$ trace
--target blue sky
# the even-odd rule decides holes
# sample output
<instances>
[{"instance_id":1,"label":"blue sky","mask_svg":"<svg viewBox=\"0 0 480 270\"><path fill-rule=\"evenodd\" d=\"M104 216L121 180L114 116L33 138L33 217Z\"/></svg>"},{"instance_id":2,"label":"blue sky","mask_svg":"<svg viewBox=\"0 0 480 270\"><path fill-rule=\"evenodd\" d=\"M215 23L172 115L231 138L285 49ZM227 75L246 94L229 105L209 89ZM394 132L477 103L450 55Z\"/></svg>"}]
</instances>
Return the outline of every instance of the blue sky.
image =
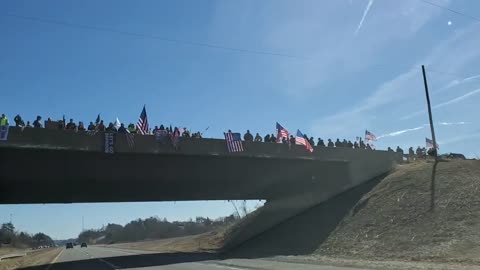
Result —
<instances>
[{"instance_id":1,"label":"blue sky","mask_svg":"<svg viewBox=\"0 0 480 270\"><path fill-rule=\"evenodd\" d=\"M421 70L421 64L426 65L438 141L442 152L461 152L472 158L480 154L479 147L480 129L478 125L480 90L480 71L477 64L480 59L480 25L477 21L428 4L421 0L387 1L355 0L300 0L231 1L215 0L189 1L47 1L4 1L0 3L0 31L2 38L0 45L0 98L4 101L0 110L12 118L19 112L26 120L33 120L36 115L58 119L63 116L86 122L93 121L99 112L106 121L114 121L116 117L127 123L136 121L144 103L151 124L169 124L188 127L194 131L201 131L209 127L206 137L219 137L227 129L243 132L247 129L262 134L273 133L276 120L293 132L298 128L313 137L354 139L368 129L380 138L375 144L377 148L424 146L426 136L430 138ZM101 205L84 204L53 206L1 206L1 219L7 219L10 211L20 220L37 215L53 218L61 213L66 219L79 220L78 212L91 211L91 228L105 223ZM125 222L136 217L178 212L178 218L193 217L205 209L205 203L198 202L176 212L174 204L135 204L107 205L113 214L120 209L129 209L111 217L113 221ZM430 0L435 3L477 17L480 4L475 1ZM47 221L44 231L59 237L78 234L80 227L56 228ZM213 201L209 207L214 217L231 211L231 204ZM33 232L39 225L32 220L17 226ZM191 42L234 48L240 51L195 45ZM118 32L93 30L89 26L113 29ZM18 16L39 18L42 20L29 20ZM136 36L119 33L119 31L140 34ZM180 40L185 42L169 42L164 39ZM241 50L279 54L254 53ZM46 23L52 20L65 23Z\"/></svg>"}]
</instances>

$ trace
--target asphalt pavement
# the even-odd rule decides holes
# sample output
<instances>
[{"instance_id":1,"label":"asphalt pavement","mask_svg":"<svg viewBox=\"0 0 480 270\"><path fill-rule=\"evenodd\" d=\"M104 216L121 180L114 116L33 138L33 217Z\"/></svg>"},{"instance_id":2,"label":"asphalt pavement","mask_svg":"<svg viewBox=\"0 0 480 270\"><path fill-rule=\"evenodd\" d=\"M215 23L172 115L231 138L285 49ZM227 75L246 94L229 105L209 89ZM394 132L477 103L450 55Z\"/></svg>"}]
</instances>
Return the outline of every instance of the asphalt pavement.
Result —
<instances>
[{"instance_id":1,"label":"asphalt pavement","mask_svg":"<svg viewBox=\"0 0 480 270\"><path fill-rule=\"evenodd\" d=\"M55 258L53 264L29 268L23 268L30 270L100 270L126 269L159 270L205 270L209 269L222 270L289 270L293 269L304 270L364 270L358 268L354 269L350 268L316 265L287 263L269 260L255 259L219 259L215 254L207 253L160 253L145 251L110 248L95 246L90 246L87 248L81 248L77 246L72 249L63 249L61 253Z\"/></svg>"}]
</instances>

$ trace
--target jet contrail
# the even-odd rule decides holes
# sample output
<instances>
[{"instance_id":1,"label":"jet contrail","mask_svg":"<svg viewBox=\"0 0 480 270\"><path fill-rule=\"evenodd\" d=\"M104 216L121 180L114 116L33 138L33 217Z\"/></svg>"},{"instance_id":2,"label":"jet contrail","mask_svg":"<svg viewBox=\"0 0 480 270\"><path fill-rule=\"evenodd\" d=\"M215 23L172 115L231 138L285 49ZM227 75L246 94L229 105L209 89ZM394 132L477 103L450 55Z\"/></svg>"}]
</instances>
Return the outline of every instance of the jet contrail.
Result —
<instances>
[{"instance_id":1,"label":"jet contrail","mask_svg":"<svg viewBox=\"0 0 480 270\"><path fill-rule=\"evenodd\" d=\"M425 125L417 127L406 129L389 133L378 136L377 139L379 139L385 137L392 137L397 136L403 134L407 132L415 131L417 130L424 129L425 127Z\"/></svg>"},{"instance_id":2,"label":"jet contrail","mask_svg":"<svg viewBox=\"0 0 480 270\"><path fill-rule=\"evenodd\" d=\"M467 93L463 95L452 99L442 103L432 106L432 109L437 109L442 107L447 106L451 104L459 102L465 99L470 96L480 93L480 88L475 90L474 90ZM402 120L406 120L422 114L426 112L426 110L421 110L404 116L399 119Z\"/></svg>"},{"instance_id":3,"label":"jet contrail","mask_svg":"<svg viewBox=\"0 0 480 270\"><path fill-rule=\"evenodd\" d=\"M439 93L440 93L451 88L468 82L475 79L480 78L480 73L479 75L475 75L461 79L462 80L454 80L449 83L445 86L435 91L432 92L436 94Z\"/></svg>"},{"instance_id":4,"label":"jet contrail","mask_svg":"<svg viewBox=\"0 0 480 270\"><path fill-rule=\"evenodd\" d=\"M392 137L400 135L405 133L422 129L427 128L431 125L427 124L424 124L424 125L418 127L405 129L403 130L396 131L378 136L377 139L385 137ZM436 124L443 126L462 125L470 124L470 122L465 122L461 121L463 122L439 122Z\"/></svg>"},{"instance_id":5,"label":"jet contrail","mask_svg":"<svg viewBox=\"0 0 480 270\"><path fill-rule=\"evenodd\" d=\"M367 3L366 9L365 9L362 17L359 23L355 32L355 35L357 35L362 26L365 19L374 1L375 0L369 0L368 5Z\"/></svg>"},{"instance_id":6,"label":"jet contrail","mask_svg":"<svg viewBox=\"0 0 480 270\"><path fill-rule=\"evenodd\" d=\"M469 122L465 122L461 121L463 122L440 122L437 124L445 126L456 125L461 125L472 124Z\"/></svg>"},{"instance_id":7,"label":"jet contrail","mask_svg":"<svg viewBox=\"0 0 480 270\"><path fill-rule=\"evenodd\" d=\"M460 101L463 100L468 97L474 95L478 93L480 93L480 88L475 90L474 90L467 93L463 95L445 102L438 104L432 107L434 109L435 109L449 105Z\"/></svg>"}]
</instances>

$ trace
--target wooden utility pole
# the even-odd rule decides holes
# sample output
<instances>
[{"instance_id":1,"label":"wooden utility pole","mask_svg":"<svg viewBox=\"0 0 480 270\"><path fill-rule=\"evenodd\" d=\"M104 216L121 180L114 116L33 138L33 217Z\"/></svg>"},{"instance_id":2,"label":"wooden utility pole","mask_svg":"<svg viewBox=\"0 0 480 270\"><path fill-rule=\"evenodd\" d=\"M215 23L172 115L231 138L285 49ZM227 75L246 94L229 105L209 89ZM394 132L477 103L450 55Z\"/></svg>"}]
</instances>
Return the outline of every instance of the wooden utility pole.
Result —
<instances>
[{"instance_id":1,"label":"wooden utility pole","mask_svg":"<svg viewBox=\"0 0 480 270\"><path fill-rule=\"evenodd\" d=\"M426 76L425 67L426 66L422 65L422 71L423 77L426 96L427 102L428 111L429 115L429 119L434 150L434 155L435 161L433 167L432 165L431 186L431 192L430 211L434 211L435 207L435 183L436 169L438 162L437 146L434 129L432 114L430 100L429 96L427 80Z\"/></svg>"},{"instance_id":2,"label":"wooden utility pole","mask_svg":"<svg viewBox=\"0 0 480 270\"><path fill-rule=\"evenodd\" d=\"M426 96L428 110L430 126L432 139L433 140L434 152L435 161L436 161L438 156L437 153L437 146L433 123L431 107L429 95L427 80L426 76L425 67L426 66L422 65L422 69L424 84Z\"/></svg>"}]
</instances>

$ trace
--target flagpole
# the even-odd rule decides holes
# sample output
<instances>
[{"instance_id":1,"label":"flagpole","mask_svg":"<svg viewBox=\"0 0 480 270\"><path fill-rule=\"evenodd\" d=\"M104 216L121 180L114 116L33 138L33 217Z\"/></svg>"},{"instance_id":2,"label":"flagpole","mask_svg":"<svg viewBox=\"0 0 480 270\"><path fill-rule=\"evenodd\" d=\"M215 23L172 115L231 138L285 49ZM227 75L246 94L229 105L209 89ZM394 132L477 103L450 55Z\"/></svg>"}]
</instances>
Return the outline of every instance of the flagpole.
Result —
<instances>
[{"instance_id":1,"label":"flagpole","mask_svg":"<svg viewBox=\"0 0 480 270\"><path fill-rule=\"evenodd\" d=\"M428 85L426 75L425 67L426 66L422 65L422 71L424 84L426 96L428 110L430 125L432 138L433 142L434 152L435 161L437 161L437 156L438 158L437 151L437 146L435 134L434 129L432 114L430 100L429 96Z\"/></svg>"}]
</instances>

